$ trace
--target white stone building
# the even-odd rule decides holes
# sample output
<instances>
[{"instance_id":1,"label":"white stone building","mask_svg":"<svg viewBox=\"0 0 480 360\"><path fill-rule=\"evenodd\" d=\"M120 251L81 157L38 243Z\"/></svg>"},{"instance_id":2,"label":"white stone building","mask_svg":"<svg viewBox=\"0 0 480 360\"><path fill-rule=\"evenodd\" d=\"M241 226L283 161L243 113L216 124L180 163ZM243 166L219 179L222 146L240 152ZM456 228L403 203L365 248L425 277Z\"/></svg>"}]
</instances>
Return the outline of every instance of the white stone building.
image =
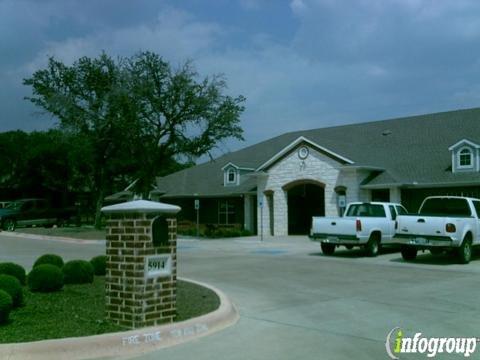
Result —
<instances>
[{"instance_id":1,"label":"white stone building","mask_svg":"<svg viewBox=\"0 0 480 360\"><path fill-rule=\"evenodd\" d=\"M437 194L480 196L480 109L469 109L435 114L294 132L288 133L223 156L215 160L157 179L157 189L152 193L152 197L180 205L182 209L181 218L185 224L196 222L195 200L199 200L199 218L203 226L246 229L266 236L308 233L312 216L333 216L341 214L346 202L380 200L403 203L410 212L415 212L425 196Z\"/></svg>"}]
</instances>

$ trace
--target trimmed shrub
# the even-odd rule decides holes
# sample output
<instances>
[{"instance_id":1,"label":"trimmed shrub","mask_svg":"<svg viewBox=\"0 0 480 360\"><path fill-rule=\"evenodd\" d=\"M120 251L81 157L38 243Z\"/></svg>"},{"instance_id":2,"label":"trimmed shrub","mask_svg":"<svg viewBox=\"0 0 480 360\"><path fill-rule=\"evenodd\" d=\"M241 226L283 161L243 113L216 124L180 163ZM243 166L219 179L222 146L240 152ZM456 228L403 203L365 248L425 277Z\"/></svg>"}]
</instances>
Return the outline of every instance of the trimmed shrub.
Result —
<instances>
[{"instance_id":1,"label":"trimmed shrub","mask_svg":"<svg viewBox=\"0 0 480 360\"><path fill-rule=\"evenodd\" d=\"M0 289L5 291L11 296L13 303L13 307L18 307L22 305L23 301L23 291L22 286L19 280L15 277L11 275L4 274L0 274Z\"/></svg>"},{"instance_id":2,"label":"trimmed shrub","mask_svg":"<svg viewBox=\"0 0 480 360\"><path fill-rule=\"evenodd\" d=\"M35 269L35 267L40 265L47 264L54 265L61 269L64 265L64 263L63 259L59 255L53 254L45 254L41 256L40 256L35 262L33 266Z\"/></svg>"},{"instance_id":3,"label":"trimmed shrub","mask_svg":"<svg viewBox=\"0 0 480 360\"><path fill-rule=\"evenodd\" d=\"M106 273L106 266L107 256L103 255L100 255L95 257L90 260L90 264L92 265L94 270L94 274L98 276L104 276Z\"/></svg>"},{"instance_id":4,"label":"trimmed shrub","mask_svg":"<svg viewBox=\"0 0 480 360\"><path fill-rule=\"evenodd\" d=\"M13 305L13 301L11 297L6 291L2 290L0 290L0 324L3 323L7 322L9 317L10 312L12 309Z\"/></svg>"},{"instance_id":5,"label":"trimmed shrub","mask_svg":"<svg viewBox=\"0 0 480 360\"><path fill-rule=\"evenodd\" d=\"M236 228L219 227L213 226L207 226L205 232L205 236L211 238L228 238L235 237L248 236L252 235L250 231L246 230L243 230Z\"/></svg>"},{"instance_id":6,"label":"trimmed shrub","mask_svg":"<svg viewBox=\"0 0 480 360\"><path fill-rule=\"evenodd\" d=\"M63 274L59 267L51 264L43 264L37 266L33 268L31 272L28 274L27 281L29 287L32 292L52 292L60 290L63 286L64 283L63 278Z\"/></svg>"},{"instance_id":7,"label":"trimmed shrub","mask_svg":"<svg viewBox=\"0 0 480 360\"><path fill-rule=\"evenodd\" d=\"M22 285L25 285L26 281L26 273L25 269L21 266L17 264L9 262L4 262L6 263L0 263L0 274L5 274L10 275L15 277L19 280Z\"/></svg>"},{"instance_id":8,"label":"trimmed shrub","mask_svg":"<svg viewBox=\"0 0 480 360\"><path fill-rule=\"evenodd\" d=\"M87 261L83 260L73 260L66 263L62 269L64 276L64 280L65 284L77 284L92 283L94 276L94 269L91 263Z\"/></svg>"}]
</instances>

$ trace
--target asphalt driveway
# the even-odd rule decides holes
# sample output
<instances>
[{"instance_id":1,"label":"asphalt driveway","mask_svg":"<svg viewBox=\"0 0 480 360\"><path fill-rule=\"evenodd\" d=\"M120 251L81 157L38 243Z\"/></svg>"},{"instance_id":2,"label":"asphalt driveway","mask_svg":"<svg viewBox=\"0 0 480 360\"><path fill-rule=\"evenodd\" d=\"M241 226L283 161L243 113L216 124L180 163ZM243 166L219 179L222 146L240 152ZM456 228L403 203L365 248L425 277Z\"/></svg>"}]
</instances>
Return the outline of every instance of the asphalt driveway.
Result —
<instances>
[{"instance_id":1,"label":"asphalt driveway","mask_svg":"<svg viewBox=\"0 0 480 360\"><path fill-rule=\"evenodd\" d=\"M364 258L359 250L341 250L332 257L321 256L318 244L310 242L306 237L272 238L262 242L255 238L232 240L179 240L179 275L212 284L221 289L233 299L240 311L241 319L236 325L214 335L181 345L141 356L145 359L315 359L387 359L385 348L386 334L397 325L409 333L422 332L425 336L470 337L480 335L480 285L480 256L468 265L457 265L451 258L420 255L415 263L405 263L398 252L387 252L376 258ZM0 233L0 261L11 260L30 266L38 255L47 252L59 253L67 258L89 258L103 250L102 243L83 244L10 238ZM427 359L426 355L415 357L408 355L401 358L416 358Z\"/></svg>"}]
</instances>

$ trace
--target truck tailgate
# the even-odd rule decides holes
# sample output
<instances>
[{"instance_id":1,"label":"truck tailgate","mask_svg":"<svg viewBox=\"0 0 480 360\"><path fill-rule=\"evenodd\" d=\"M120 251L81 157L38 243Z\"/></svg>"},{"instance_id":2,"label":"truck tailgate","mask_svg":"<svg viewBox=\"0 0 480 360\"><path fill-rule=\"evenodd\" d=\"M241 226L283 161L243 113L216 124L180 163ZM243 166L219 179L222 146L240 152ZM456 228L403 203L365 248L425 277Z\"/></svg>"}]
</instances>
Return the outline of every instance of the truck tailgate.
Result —
<instances>
[{"instance_id":1,"label":"truck tailgate","mask_svg":"<svg viewBox=\"0 0 480 360\"><path fill-rule=\"evenodd\" d=\"M312 233L315 234L324 236L332 235L336 236L340 235L349 236L355 236L356 232L356 218L339 218L317 217L313 217L312 224Z\"/></svg>"},{"instance_id":2,"label":"truck tailgate","mask_svg":"<svg viewBox=\"0 0 480 360\"><path fill-rule=\"evenodd\" d=\"M445 217L423 216L402 215L397 218L398 223L398 227L397 234L404 235L429 236L446 236L445 227Z\"/></svg>"}]
</instances>

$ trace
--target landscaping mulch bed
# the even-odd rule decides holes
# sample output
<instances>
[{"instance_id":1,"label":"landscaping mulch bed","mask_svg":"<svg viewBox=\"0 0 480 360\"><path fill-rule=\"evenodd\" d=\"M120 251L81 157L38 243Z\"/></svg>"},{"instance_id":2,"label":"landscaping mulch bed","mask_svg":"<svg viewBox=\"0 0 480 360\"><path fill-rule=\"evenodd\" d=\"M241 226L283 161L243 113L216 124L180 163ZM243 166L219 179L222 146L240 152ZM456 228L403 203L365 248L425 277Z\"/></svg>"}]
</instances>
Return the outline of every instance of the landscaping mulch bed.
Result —
<instances>
[{"instance_id":1,"label":"landscaping mulch bed","mask_svg":"<svg viewBox=\"0 0 480 360\"><path fill-rule=\"evenodd\" d=\"M94 284L76 285L65 285L62 291L50 293L33 293L24 288L25 305L12 311L9 322L0 326L0 343L7 343L24 342L60 338L84 336L129 330L104 320L105 291L104 277L95 277ZM176 321L182 321L214 311L220 306L220 300L214 292L198 285L183 281L177 281L177 314Z\"/></svg>"}]
</instances>

